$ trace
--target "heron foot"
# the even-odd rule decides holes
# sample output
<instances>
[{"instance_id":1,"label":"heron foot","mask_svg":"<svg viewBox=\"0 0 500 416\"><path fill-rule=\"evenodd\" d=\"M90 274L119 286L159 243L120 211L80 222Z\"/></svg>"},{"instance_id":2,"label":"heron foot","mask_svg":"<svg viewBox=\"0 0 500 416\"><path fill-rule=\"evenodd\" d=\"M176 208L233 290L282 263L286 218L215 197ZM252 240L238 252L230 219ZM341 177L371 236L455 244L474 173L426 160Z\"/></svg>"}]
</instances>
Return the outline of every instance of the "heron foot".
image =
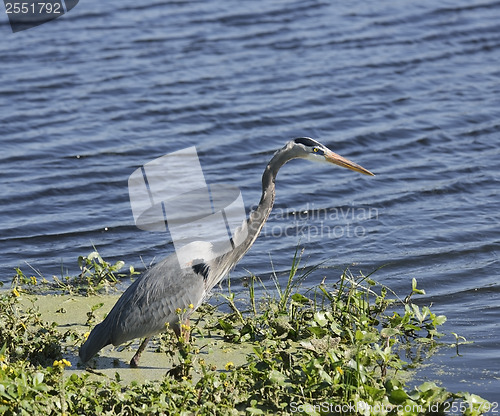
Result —
<instances>
[{"instance_id":1,"label":"heron foot","mask_svg":"<svg viewBox=\"0 0 500 416\"><path fill-rule=\"evenodd\" d=\"M141 355L135 354L128 365L132 368L138 368L138 364L140 356Z\"/></svg>"},{"instance_id":2,"label":"heron foot","mask_svg":"<svg viewBox=\"0 0 500 416\"><path fill-rule=\"evenodd\" d=\"M142 353L146 347L150 339L149 337L143 340L143 341L140 345L137 351L131 360L129 364L131 368L138 368L139 359L140 359Z\"/></svg>"}]
</instances>

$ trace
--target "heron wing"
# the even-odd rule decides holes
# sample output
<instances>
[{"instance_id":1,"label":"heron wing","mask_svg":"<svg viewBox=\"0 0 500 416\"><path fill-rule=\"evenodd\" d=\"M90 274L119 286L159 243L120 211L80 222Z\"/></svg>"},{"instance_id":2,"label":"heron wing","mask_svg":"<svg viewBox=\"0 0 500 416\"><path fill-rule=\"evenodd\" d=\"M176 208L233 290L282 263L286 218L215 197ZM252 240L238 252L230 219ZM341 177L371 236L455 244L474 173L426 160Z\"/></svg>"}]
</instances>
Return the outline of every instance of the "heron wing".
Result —
<instances>
[{"instance_id":1,"label":"heron wing","mask_svg":"<svg viewBox=\"0 0 500 416\"><path fill-rule=\"evenodd\" d=\"M113 324L111 340L114 345L118 345L131 339L150 336L165 330L165 324L176 325L182 317L187 317L192 311L187 306L191 304L196 308L200 305L206 293L203 273L198 273L192 268L181 268L175 255L171 255L147 271L128 288L117 302L106 319L112 319ZM183 312L181 316L176 312L179 308Z\"/></svg>"}]
</instances>

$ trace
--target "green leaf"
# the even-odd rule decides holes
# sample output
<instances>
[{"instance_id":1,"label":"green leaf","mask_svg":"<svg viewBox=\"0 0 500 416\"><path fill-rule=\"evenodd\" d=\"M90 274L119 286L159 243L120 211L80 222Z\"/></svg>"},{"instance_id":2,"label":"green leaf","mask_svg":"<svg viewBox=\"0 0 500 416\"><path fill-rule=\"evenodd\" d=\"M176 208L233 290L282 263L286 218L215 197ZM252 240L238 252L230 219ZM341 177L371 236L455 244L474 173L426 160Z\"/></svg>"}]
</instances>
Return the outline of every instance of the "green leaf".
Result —
<instances>
[{"instance_id":1,"label":"green leaf","mask_svg":"<svg viewBox=\"0 0 500 416\"><path fill-rule=\"evenodd\" d=\"M310 302L310 299L309 299L301 294L300 293L296 293L292 295L291 299L296 302L302 304L306 304Z\"/></svg>"},{"instance_id":2,"label":"green leaf","mask_svg":"<svg viewBox=\"0 0 500 416\"><path fill-rule=\"evenodd\" d=\"M447 321L447 319L445 315L438 315L440 316L436 316L433 320L433 324L436 326L439 326L443 324Z\"/></svg>"},{"instance_id":3,"label":"green leaf","mask_svg":"<svg viewBox=\"0 0 500 416\"><path fill-rule=\"evenodd\" d=\"M323 327L328 323L328 319L326 317L325 312L319 311L314 314L314 320L322 327Z\"/></svg>"},{"instance_id":4,"label":"green leaf","mask_svg":"<svg viewBox=\"0 0 500 416\"><path fill-rule=\"evenodd\" d=\"M311 326L306 329L313 335L319 338L321 338L325 336L327 334L327 330L323 329L325 328Z\"/></svg>"},{"instance_id":5,"label":"green leaf","mask_svg":"<svg viewBox=\"0 0 500 416\"><path fill-rule=\"evenodd\" d=\"M379 339L378 333L374 332L366 331L356 330L355 337L356 340L365 343L377 342Z\"/></svg>"},{"instance_id":6,"label":"green leaf","mask_svg":"<svg viewBox=\"0 0 500 416\"><path fill-rule=\"evenodd\" d=\"M403 390L399 389L394 389L396 390L391 391L389 398L390 402L392 403L399 404L403 403L409 398L407 393Z\"/></svg>"},{"instance_id":7,"label":"green leaf","mask_svg":"<svg viewBox=\"0 0 500 416\"><path fill-rule=\"evenodd\" d=\"M421 392L425 392L429 390L432 390L438 388L438 386L433 382L423 382L418 388Z\"/></svg>"},{"instance_id":8,"label":"green leaf","mask_svg":"<svg viewBox=\"0 0 500 416\"><path fill-rule=\"evenodd\" d=\"M42 383L43 383L44 378L44 374L40 372L36 372L33 376L33 385L36 386Z\"/></svg>"},{"instance_id":9,"label":"green leaf","mask_svg":"<svg viewBox=\"0 0 500 416\"><path fill-rule=\"evenodd\" d=\"M385 338L387 338L395 336L400 334L401 333L399 329L394 328L386 327L388 328L383 328L380 332L381 336Z\"/></svg>"},{"instance_id":10,"label":"green leaf","mask_svg":"<svg viewBox=\"0 0 500 416\"><path fill-rule=\"evenodd\" d=\"M269 374L269 379L273 384L284 385L286 377L280 372L276 370L272 370Z\"/></svg>"},{"instance_id":11,"label":"green leaf","mask_svg":"<svg viewBox=\"0 0 500 416\"><path fill-rule=\"evenodd\" d=\"M97 251L93 251L95 252L91 252L87 257L87 259L91 261L96 258L98 259L98 261L102 262L102 258L101 257Z\"/></svg>"},{"instance_id":12,"label":"green leaf","mask_svg":"<svg viewBox=\"0 0 500 416\"><path fill-rule=\"evenodd\" d=\"M333 384L332 378L331 378L329 374L322 369L319 372L319 376L320 376L322 380L331 385Z\"/></svg>"},{"instance_id":13,"label":"green leaf","mask_svg":"<svg viewBox=\"0 0 500 416\"><path fill-rule=\"evenodd\" d=\"M113 269L117 271L121 269L125 264L125 262L121 260L120 260L118 261L117 261L113 267Z\"/></svg>"},{"instance_id":14,"label":"green leaf","mask_svg":"<svg viewBox=\"0 0 500 416\"><path fill-rule=\"evenodd\" d=\"M234 334L235 332L235 330L233 326L229 323L223 320L224 319L219 319L218 321L220 326L226 334Z\"/></svg>"},{"instance_id":15,"label":"green leaf","mask_svg":"<svg viewBox=\"0 0 500 416\"><path fill-rule=\"evenodd\" d=\"M412 278L412 292L416 294L420 294L424 295L425 294L425 290L423 290L417 289L417 280L414 278Z\"/></svg>"}]
</instances>

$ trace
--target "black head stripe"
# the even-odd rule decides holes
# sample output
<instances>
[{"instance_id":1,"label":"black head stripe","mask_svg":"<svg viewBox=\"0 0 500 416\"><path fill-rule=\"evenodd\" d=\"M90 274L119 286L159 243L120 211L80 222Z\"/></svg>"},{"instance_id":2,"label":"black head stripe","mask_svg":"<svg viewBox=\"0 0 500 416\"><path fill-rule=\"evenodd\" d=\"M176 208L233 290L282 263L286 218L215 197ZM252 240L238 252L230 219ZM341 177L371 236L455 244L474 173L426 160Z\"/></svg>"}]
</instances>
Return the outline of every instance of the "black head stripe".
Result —
<instances>
[{"instance_id":1,"label":"black head stripe","mask_svg":"<svg viewBox=\"0 0 500 416\"><path fill-rule=\"evenodd\" d=\"M293 141L298 144L302 144L306 146L313 147L321 145L316 141L310 138L303 137L301 138L297 138Z\"/></svg>"}]
</instances>

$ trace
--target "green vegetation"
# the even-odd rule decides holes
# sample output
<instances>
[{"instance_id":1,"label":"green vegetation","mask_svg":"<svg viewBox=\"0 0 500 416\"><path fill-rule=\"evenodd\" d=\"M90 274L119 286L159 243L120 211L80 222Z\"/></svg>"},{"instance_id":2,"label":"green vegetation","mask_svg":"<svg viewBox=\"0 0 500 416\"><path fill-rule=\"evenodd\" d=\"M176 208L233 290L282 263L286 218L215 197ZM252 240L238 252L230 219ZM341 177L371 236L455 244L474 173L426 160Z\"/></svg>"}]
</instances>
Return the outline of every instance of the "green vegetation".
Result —
<instances>
[{"instance_id":1,"label":"green vegetation","mask_svg":"<svg viewBox=\"0 0 500 416\"><path fill-rule=\"evenodd\" d=\"M323 283L304 292L300 284L313 269L300 267L300 255L296 252L287 282L283 288L276 278L274 290L257 299L259 279L252 275L249 280L247 301L242 303L229 288L221 306L203 305L196 315L198 322L183 330L192 332L189 339L178 339L169 331L157 338L156 345L159 355L166 354L176 362L161 380L125 383L117 370L114 379L104 376L93 370L65 375L65 368L71 364L63 358L63 352L75 353L84 338L83 332L69 328L63 333L56 323L46 323L34 306L27 307L19 300L29 293L58 290L78 296L92 296L118 283L117 273L123 266L122 261L111 266L96 253L78 259L82 274L74 278L38 283L36 277L27 277L18 269L10 289L0 293L0 413L9 415L56 414L76 415L83 414L122 415L145 414L222 414L390 415L444 414L451 411L466 415L480 415L489 409L489 403L477 396L461 392L453 393L433 383L425 383L413 389L407 386L411 371L440 345L438 328L447 318L434 314L429 307L413 303L414 298L423 293L414 279L409 295L403 300L368 276L353 276L347 269L334 284ZM197 340L209 340L213 337L222 337L226 345L247 345L249 351L242 365L234 365L230 354L221 368L205 362ZM96 304L88 314L87 325L95 325ZM180 320L185 311L179 311Z\"/></svg>"},{"instance_id":2,"label":"green vegetation","mask_svg":"<svg viewBox=\"0 0 500 416\"><path fill-rule=\"evenodd\" d=\"M88 256L78 256L78 265L81 272L76 276L65 276L60 278L53 276L53 281L49 281L43 278L37 280L36 276L26 276L21 269L15 268L16 273L12 279L11 287L26 290L30 293L43 293L49 291L57 291L58 293L79 294L88 296L97 294L104 291L107 292L119 283L119 278L127 276L131 277L138 274L135 270L133 266L129 266L129 273L118 273L125 265L125 261L118 261L114 264L105 261L97 251L93 251Z\"/></svg>"}]
</instances>

